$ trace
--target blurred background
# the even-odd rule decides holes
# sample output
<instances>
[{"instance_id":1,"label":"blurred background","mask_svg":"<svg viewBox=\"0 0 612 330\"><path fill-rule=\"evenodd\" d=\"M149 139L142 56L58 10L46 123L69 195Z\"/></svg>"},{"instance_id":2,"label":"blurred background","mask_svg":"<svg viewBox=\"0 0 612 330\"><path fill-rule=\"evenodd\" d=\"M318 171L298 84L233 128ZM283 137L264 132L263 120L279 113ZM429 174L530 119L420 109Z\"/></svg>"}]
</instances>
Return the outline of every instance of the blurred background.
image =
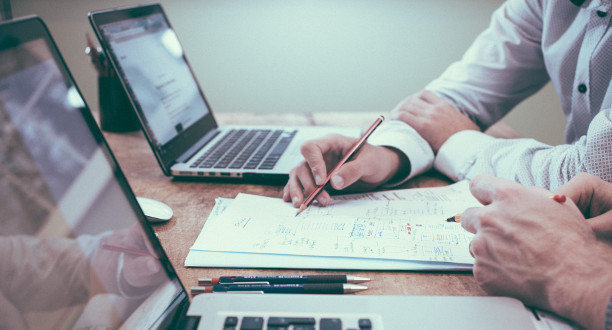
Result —
<instances>
[{"instance_id":1,"label":"blurred background","mask_svg":"<svg viewBox=\"0 0 612 330\"><path fill-rule=\"evenodd\" d=\"M350 111L386 113L407 96L418 91L427 83L441 74L448 65L459 58L475 38L488 24L492 12L505 1L499 0L432 0L428 1L400 0L161 0L162 4L184 47L187 57L214 112L345 112ZM3 9L10 8L14 17L36 14L46 22L91 109L97 112L98 102L96 73L84 52L86 32L96 39L87 19L88 11L140 3L132 0L0 0ZM504 121L522 134L553 145L563 143L564 118L553 89L549 84L536 95L518 106Z\"/></svg>"}]
</instances>

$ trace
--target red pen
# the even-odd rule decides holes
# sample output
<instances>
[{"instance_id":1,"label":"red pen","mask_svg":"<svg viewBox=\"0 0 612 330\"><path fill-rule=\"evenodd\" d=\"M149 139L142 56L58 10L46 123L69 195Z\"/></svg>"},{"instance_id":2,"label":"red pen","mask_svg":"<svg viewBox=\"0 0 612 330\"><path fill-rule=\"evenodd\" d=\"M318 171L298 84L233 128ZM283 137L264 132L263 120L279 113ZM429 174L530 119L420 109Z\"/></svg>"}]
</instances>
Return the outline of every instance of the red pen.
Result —
<instances>
[{"instance_id":1,"label":"red pen","mask_svg":"<svg viewBox=\"0 0 612 330\"><path fill-rule=\"evenodd\" d=\"M316 187L314 191L304 200L296 214L296 216L305 210L323 190L329 182L334 174L338 171L340 167L346 163L352 156L356 154L359 149L363 146L368 138L381 123L385 118L381 115L370 127L353 146L350 150L341 160L329 173L326 178L324 182Z\"/></svg>"}]
</instances>

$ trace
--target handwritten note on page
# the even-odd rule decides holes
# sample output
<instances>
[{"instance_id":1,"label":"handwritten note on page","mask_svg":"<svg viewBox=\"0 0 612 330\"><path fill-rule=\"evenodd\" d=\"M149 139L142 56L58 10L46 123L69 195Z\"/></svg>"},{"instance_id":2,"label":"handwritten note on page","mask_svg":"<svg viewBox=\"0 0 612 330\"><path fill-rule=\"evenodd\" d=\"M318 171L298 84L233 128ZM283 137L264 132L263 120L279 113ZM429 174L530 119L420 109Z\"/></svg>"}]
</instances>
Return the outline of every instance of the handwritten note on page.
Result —
<instances>
[{"instance_id":1,"label":"handwritten note on page","mask_svg":"<svg viewBox=\"0 0 612 330\"><path fill-rule=\"evenodd\" d=\"M468 207L480 205L469 195L465 196L466 186L463 186L417 189L369 194L349 195L334 199L329 207L319 207L314 204L296 218L294 208L280 199L241 194L229 203L225 203L224 211L212 214L191 250L269 254L384 259L473 264L473 258L469 255L468 245L472 235L463 230L459 224L444 222L446 218L462 211Z\"/></svg>"}]
</instances>

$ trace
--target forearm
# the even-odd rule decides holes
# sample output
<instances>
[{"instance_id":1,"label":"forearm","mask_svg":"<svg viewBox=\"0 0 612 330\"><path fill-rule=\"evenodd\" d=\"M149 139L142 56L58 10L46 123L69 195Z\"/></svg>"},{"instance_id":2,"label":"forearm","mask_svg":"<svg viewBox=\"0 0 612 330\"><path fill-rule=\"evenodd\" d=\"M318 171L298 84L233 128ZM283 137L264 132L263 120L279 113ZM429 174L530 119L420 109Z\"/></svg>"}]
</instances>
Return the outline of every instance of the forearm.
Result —
<instances>
[{"instance_id":1,"label":"forearm","mask_svg":"<svg viewBox=\"0 0 612 330\"><path fill-rule=\"evenodd\" d=\"M520 102L536 92L549 81L543 59L541 44L542 33L541 6L535 1L506 1L493 15L490 26L478 36L460 61L454 63L438 78L425 87L439 96L469 117L483 130L499 120Z\"/></svg>"},{"instance_id":2,"label":"forearm","mask_svg":"<svg viewBox=\"0 0 612 330\"><path fill-rule=\"evenodd\" d=\"M595 175L612 183L612 125L610 118L612 110L606 110L598 114L591 123L588 133L575 143L570 145L551 146L531 139L496 139L479 132L460 132L452 136L441 148L434 163L434 167L454 180L470 179L479 174L485 173L515 181L528 186L534 185L553 190L565 183L580 172L587 172Z\"/></svg>"}]
</instances>

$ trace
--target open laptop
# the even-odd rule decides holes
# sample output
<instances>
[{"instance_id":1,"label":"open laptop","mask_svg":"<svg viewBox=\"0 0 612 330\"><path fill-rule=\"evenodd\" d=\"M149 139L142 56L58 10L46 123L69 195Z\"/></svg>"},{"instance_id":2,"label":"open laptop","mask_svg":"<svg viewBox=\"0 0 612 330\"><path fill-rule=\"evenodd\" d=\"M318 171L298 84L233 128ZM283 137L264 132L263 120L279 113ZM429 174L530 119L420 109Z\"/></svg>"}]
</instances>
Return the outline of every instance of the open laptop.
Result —
<instances>
[{"instance_id":1,"label":"open laptop","mask_svg":"<svg viewBox=\"0 0 612 330\"><path fill-rule=\"evenodd\" d=\"M90 21L106 53L119 76L137 114L144 132L165 175L180 176L219 177L286 181L290 170L302 160L299 148L304 141L332 133L358 137L360 129L336 127L294 127L218 126L208 103L188 63L180 43L160 4L148 4L93 12L89 14Z\"/></svg>"},{"instance_id":2,"label":"open laptop","mask_svg":"<svg viewBox=\"0 0 612 330\"><path fill-rule=\"evenodd\" d=\"M141 209L94 119L87 107L44 23L37 16L0 23L0 186L2 219L0 227L0 317L3 327L14 329L40 328L51 329L146 329L150 328L209 329L296 329L305 323L315 324L301 329L366 329L358 325L370 322L370 329L438 329L443 328L486 329L529 329L538 324L530 311L515 299L500 297L442 297L343 295L290 295L200 294L191 301ZM279 322L279 317L293 326L270 328L271 320ZM261 323L262 328L246 327L247 323Z\"/></svg>"}]
</instances>

